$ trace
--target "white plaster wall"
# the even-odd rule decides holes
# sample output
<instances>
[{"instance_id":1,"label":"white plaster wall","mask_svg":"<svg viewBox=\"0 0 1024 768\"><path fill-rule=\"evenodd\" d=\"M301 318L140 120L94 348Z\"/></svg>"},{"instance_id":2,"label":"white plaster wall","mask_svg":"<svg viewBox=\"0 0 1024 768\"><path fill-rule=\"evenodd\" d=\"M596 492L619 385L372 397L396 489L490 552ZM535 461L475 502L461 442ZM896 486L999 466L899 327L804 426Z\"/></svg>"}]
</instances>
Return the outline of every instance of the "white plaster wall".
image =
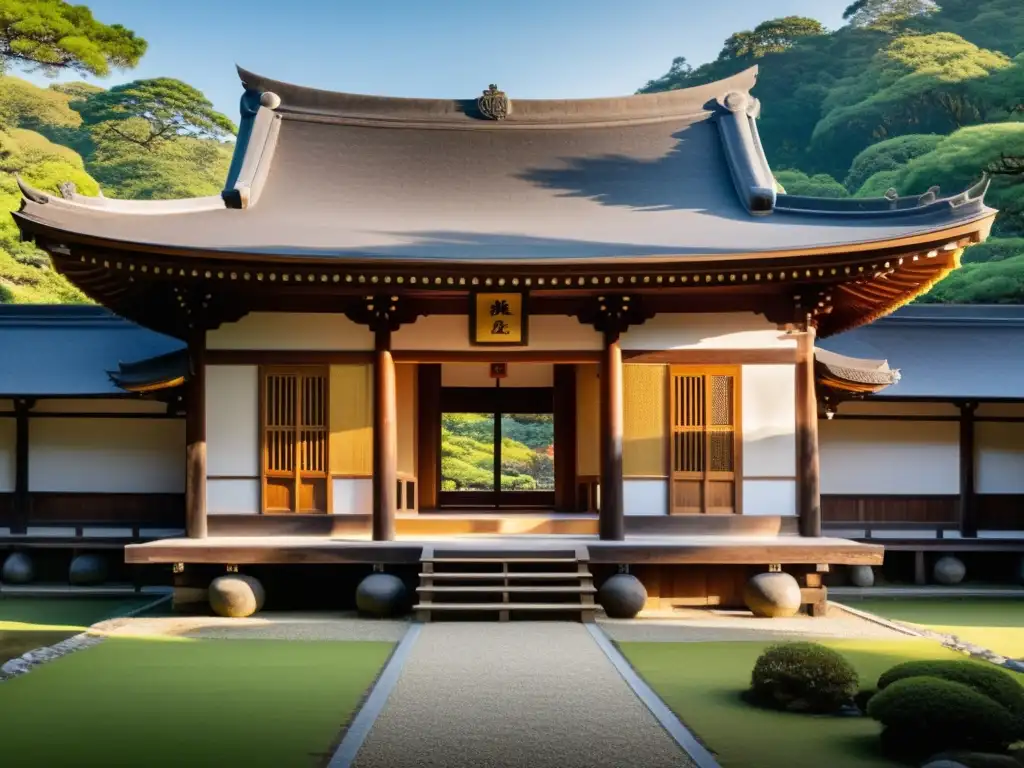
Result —
<instances>
[{"instance_id":1,"label":"white plaster wall","mask_svg":"<svg viewBox=\"0 0 1024 768\"><path fill-rule=\"evenodd\" d=\"M742 514L747 515L766 515L797 516L797 482L792 479L758 479L756 480L744 480L742 487Z\"/></svg>"},{"instance_id":2,"label":"white plaster wall","mask_svg":"<svg viewBox=\"0 0 1024 768\"><path fill-rule=\"evenodd\" d=\"M35 418L29 421L29 491L76 492L179 493L184 491L185 469L185 425L183 419Z\"/></svg>"},{"instance_id":3,"label":"white plaster wall","mask_svg":"<svg viewBox=\"0 0 1024 768\"><path fill-rule=\"evenodd\" d=\"M666 515L668 502L668 481L656 479L624 479L623 484L623 492L624 514L649 516L656 515Z\"/></svg>"},{"instance_id":4,"label":"white plaster wall","mask_svg":"<svg viewBox=\"0 0 1024 768\"><path fill-rule=\"evenodd\" d=\"M959 493L959 425L953 422L847 421L837 420L819 420L819 432L822 494L887 495L955 494Z\"/></svg>"},{"instance_id":5,"label":"white plaster wall","mask_svg":"<svg viewBox=\"0 0 1024 768\"><path fill-rule=\"evenodd\" d=\"M208 332L207 345L209 349L326 350L356 351L361 350L372 350L374 345L373 335L366 326L355 324L342 314L322 313L279 313L258 312L247 315L237 322L225 324L215 330Z\"/></svg>"},{"instance_id":6,"label":"white plaster wall","mask_svg":"<svg viewBox=\"0 0 1024 768\"><path fill-rule=\"evenodd\" d=\"M258 514L261 508L260 490L261 484L260 479L207 479L207 514Z\"/></svg>"},{"instance_id":7,"label":"white plaster wall","mask_svg":"<svg viewBox=\"0 0 1024 768\"><path fill-rule=\"evenodd\" d=\"M976 492L984 494L1024 494L1024 424L1004 422L975 423L976 479Z\"/></svg>"},{"instance_id":8,"label":"white plaster wall","mask_svg":"<svg viewBox=\"0 0 1024 768\"><path fill-rule=\"evenodd\" d=\"M845 401L839 404L837 413L844 415L868 415L899 416L903 415L924 416L958 417L960 412L956 406L948 403L908 402L881 402L874 399L864 401Z\"/></svg>"},{"instance_id":9,"label":"white plaster wall","mask_svg":"<svg viewBox=\"0 0 1024 768\"><path fill-rule=\"evenodd\" d=\"M667 313L657 315L641 325L632 327L622 336L621 347L625 350L714 349L743 349L796 348L796 339L779 330L762 316L751 313Z\"/></svg>"},{"instance_id":10,"label":"white plaster wall","mask_svg":"<svg viewBox=\"0 0 1024 768\"><path fill-rule=\"evenodd\" d=\"M743 365L741 376L742 472L745 477L780 477L792 479L796 474L796 452L795 365L788 364Z\"/></svg>"},{"instance_id":11,"label":"white plaster wall","mask_svg":"<svg viewBox=\"0 0 1024 768\"><path fill-rule=\"evenodd\" d=\"M14 418L0 418L0 493L14 492L16 470L15 466L16 436L16 426Z\"/></svg>"},{"instance_id":12,"label":"white plaster wall","mask_svg":"<svg viewBox=\"0 0 1024 768\"><path fill-rule=\"evenodd\" d=\"M372 514L372 480L368 478L334 478L332 492L332 514Z\"/></svg>"},{"instance_id":13,"label":"white plaster wall","mask_svg":"<svg viewBox=\"0 0 1024 768\"><path fill-rule=\"evenodd\" d=\"M259 477L259 433L258 366L213 366L206 368L207 476Z\"/></svg>"},{"instance_id":14,"label":"white plaster wall","mask_svg":"<svg viewBox=\"0 0 1024 768\"><path fill-rule=\"evenodd\" d=\"M443 387L494 387L496 383L490 376L490 365L486 363L443 363L441 369L441 381ZM554 365L549 363L520 363L514 362L507 365L508 376L501 380L500 386L504 388L513 387L552 387L554 383Z\"/></svg>"},{"instance_id":15,"label":"white plaster wall","mask_svg":"<svg viewBox=\"0 0 1024 768\"><path fill-rule=\"evenodd\" d=\"M470 336L468 315L430 315L418 318L415 323L402 326L393 336L392 341L394 350L441 351L487 351L488 347L472 346L469 342ZM529 349L533 351L590 350L600 350L602 345L602 336L591 327L581 324L576 318L562 315L538 315L529 317L528 339L529 343L527 347L493 348L496 361L500 361L503 350L513 353L517 350Z\"/></svg>"},{"instance_id":16,"label":"white plaster wall","mask_svg":"<svg viewBox=\"0 0 1024 768\"><path fill-rule=\"evenodd\" d=\"M166 404L156 401L137 399L115 398L99 398L95 399L41 399L37 401L31 413L94 413L99 414L124 413L165 414L167 410Z\"/></svg>"}]
</instances>

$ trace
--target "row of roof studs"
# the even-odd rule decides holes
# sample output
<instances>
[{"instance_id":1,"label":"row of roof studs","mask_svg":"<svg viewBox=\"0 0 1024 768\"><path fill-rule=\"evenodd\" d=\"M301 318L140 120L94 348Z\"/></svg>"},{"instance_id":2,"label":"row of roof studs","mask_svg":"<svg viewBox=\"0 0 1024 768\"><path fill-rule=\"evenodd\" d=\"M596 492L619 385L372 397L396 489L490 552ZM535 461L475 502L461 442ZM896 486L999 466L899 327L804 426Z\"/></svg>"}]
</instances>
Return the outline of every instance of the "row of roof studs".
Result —
<instances>
[{"instance_id":1,"label":"row of roof studs","mask_svg":"<svg viewBox=\"0 0 1024 768\"><path fill-rule=\"evenodd\" d=\"M429 286L481 286L490 287L575 286L623 284L708 284L713 283L785 280L790 274L792 278L834 276L855 274L853 266L810 269L798 270L754 272L685 275L603 276L582 277L518 278L439 277L359 275L321 272L290 273L186 269L99 259L95 257L80 256L81 261L109 268L161 275L210 279L249 280L277 282L279 276L282 282L317 282L318 275L320 282L371 284L403 284ZM882 269L893 270L892 261L901 266L908 257L915 262L920 259L920 254L884 262ZM932 250L923 255L927 258L935 258L940 251ZM866 265L857 265L856 274L866 273ZM871 264L870 271L879 274L879 264ZM955 250L957 243L944 246L943 250Z\"/></svg>"}]
</instances>

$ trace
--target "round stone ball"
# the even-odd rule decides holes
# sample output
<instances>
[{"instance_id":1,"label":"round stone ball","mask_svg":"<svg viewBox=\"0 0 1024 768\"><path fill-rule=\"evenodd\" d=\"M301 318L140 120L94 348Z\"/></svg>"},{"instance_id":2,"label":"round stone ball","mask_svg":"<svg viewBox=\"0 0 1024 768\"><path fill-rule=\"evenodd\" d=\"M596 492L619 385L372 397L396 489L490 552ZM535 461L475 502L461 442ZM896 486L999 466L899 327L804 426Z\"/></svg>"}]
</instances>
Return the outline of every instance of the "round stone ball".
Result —
<instances>
[{"instance_id":1,"label":"round stone ball","mask_svg":"<svg viewBox=\"0 0 1024 768\"><path fill-rule=\"evenodd\" d=\"M865 565L854 565L849 568L849 577L850 583L854 586L864 588L873 587L875 580L873 567Z\"/></svg>"},{"instance_id":2,"label":"round stone ball","mask_svg":"<svg viewBox=\"0 0 1024 768\"><path fill-rule=\"evenodd\" d=\"M937 560L933 569L933 577L936 582L943 585L954 585L959 583L964 579L966 571L964 563L957 557L950 555L945 555Z\"/></svg>"},{"instance_id":3,"label":"round stone ball","mask_svg":"<svg viewBox=\"0 0 1024 768\"><path fill-rule=\"evenodd\" d=\"M254 577L242 574L228 574L214 579L208 589L208 597L211 608L217 614L225 617L240 618L249 616L260 610L264 604L265 594L262 584Z\"/></svg>"},{"instance_id":4,"label":"round stone ball","mask_svg":"<svg viewBox=\"0 0 1024 768\"><path fill-rule=\"evenodd\" d=\"M364 578L357 587L356 594L356 605L360 613L379 618L393 617L401 614L406 606L406 599L407 591L405 585L401 579L395 575L383 573L372 573Z\"/></svg>"},{"instance_id":5,"label":"round stone ball","mask_svg":"<svg viewBox=\"0 0 1024 768\"><path fill-rule=\"evenodd\" d=\"M75 557L72 561L69 568L69 583L78 586L92 586L102 584L107 578L107 563L101 555L93 554L84 554Z\"/></svg>"},{"instance_id":6,"label":"round stone ball","mask_svg":"<svg viewBox=\"0 0 1024 768\"><path fill-rule=\"evenodd\" d=\"M0 581L9 584L27 584L32 582L34 578L34 565L30 556L23 552L13 552L7 556L0 574Z\"/></svg>"},{"instance_id":7,"label":"round stone ball","mask_svg":"<svg viewBox=\"0 0 1024 768\"><path fill-rule=\"evenodd\" d=\"M609 618L618 619L631 619L636 617L645 606L648 594L643 584L637 577L630 574L620 573L612 576L603 583L598 592L597 599Z\"/></svg>"},{"instance_id":8,"label":"round stone ball","mask_svg":"<svg viewBox=\"0 0 1024 768\"><path fill-rule=\"evenodd\" d=\"M744 601L748 608L758 617L779 618L791 617L797 614L801 605L800 587L797 581L792 575L782 572L769 572L755 575L747 583L744 590Z\"/></svg>"}]
</instances>

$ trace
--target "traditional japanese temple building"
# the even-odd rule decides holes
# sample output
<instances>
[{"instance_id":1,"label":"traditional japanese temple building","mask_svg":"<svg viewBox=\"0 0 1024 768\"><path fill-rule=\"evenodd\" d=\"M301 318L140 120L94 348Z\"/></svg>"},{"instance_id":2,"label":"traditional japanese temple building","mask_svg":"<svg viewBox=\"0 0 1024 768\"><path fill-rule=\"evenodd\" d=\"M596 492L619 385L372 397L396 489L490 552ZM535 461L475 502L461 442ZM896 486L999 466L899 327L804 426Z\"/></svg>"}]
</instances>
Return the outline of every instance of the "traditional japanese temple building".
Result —
<instances>
[{"instance_id":1,"label":"traditional japanese temple building","mask_svg":"<svg viewBox=\"0 0 1024 768\"><path fill-rule=\"evenodd\" d=\"M785 568L803 577L810 604L821 601L820 573L833 564L878 564L883 551L836 509L819 466L819 412L840 413L822 432L825 438L861 405L847 401L907 386L871 344L854 351L838 341L911 301L957 267L963 249L986 238L996 212L983 204L985 182L958 194L839 200L799 197L779 192L756 134L755 68L727 80L669 93L592 100L518 101L491 86L477 99L446 101L347 95L277 82L243 71L242 124L229 178L221 196L177 201L122 201L24 189L25 201L15 220L73 283L125 321L95 310L68 310L62 321L83 328L91 323L148 340L137 351L96 365L112 373L79 398L103 397L111 415L144 414L145 436L95 430L82 441L116 444L123 460L90 477L120 477L111 493L178 492L184 536L161 536L153 506L140 501L126 552L128 563L174 564L180 576L201 568L315 564L403 567L457 546L567 547L599 571L630 566L654 601L730 602L752 569ZM43 390L8 386L11 457L8 536L29 536L37 505L33 487L74 485L33 453L45 440L53 412L88 421L85 403L57 404ZM553 425L553 479L549 488L511 489L502 482L502 414L549 414ZM442 470L442 422L453 412L493 415L495 481L488 490L458 488ZM65 521L80 537L89 520Z\"/></svg>"}]
</instances>

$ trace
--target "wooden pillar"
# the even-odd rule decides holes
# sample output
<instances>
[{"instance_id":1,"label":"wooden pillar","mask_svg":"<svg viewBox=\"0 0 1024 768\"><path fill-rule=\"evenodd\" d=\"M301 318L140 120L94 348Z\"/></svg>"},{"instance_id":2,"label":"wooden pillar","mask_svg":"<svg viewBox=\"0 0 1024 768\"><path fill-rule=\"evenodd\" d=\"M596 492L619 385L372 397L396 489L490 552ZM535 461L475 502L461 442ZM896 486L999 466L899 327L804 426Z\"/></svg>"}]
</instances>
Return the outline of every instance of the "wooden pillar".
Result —
<instances>
[{"instance_id":1,"label":"wooden pillar","mask_svg":"<svg viewBox=\"0 0 1024 768\"><path fill-rule=\"evenodd\" d=\"M440 407L441 385L441 364L436 364L418 363L417 410L418 425L417 432L417 465L418 507L420 511L437 509L439 503L440 471L441 413Z\"/></svg>"},{"instance_id":2,"label":"wooden pillar","mask_svg":"<svg viewBox=\"0 0 1024 768\"><path fill-rule=\"evenodd\" d=\"M808 320L805 331L797 335L796 392L796 417L798 500L799 527L801 535L807 537L821 537L820 466L818 432L818 410L815 385L814 360L815 327Z\"/></svg>"},{"instance_id":3,"label":"wooden pillar","mask_svg":"<svg viewBox=\"0 0 1024 768\"><path fill-rule=\"evenodd\" d=\"M29 519L31 498L29 492L29 411L33 405L32 401L20 399L14 402L15 414L15 471L13 500L13 517L11 527L11 533L22 534L26 532Z\"/></svg>"},{"instance_id":4,"label":"wooden pillar","mask_svg":"<svg viewBox=\"0 0 1024 768\"><path fill-rule=\"evenodd\" d=\"M975 411L978 403L960 403L959 458L959 501L960 531L963 538L977 538L978 530L976 511L975 466Z\"/></svg>"},{"instance_id":5,"label":"wooden pillar","mask_svg":"<svg viewBox=\"0 0 1024 768\"><path fill-rule=\"evenodd\" d=\"M613 325L603 331L604 340L600 371L601 448L600 498L599 513L599 534L601 540L624 540L623 479L622 453L623 447L623 369L618 327Z\"/></svg>"},{"instance_id":6,"label":"wooden pillar","mask_svg":"<svg viewBox=\"0 0 1024 768\"><path fill-rule=\"evenodd\" d=\"M385 326L375 329L373 462L372 494L373 498L372 515L373 541L392 541L395 537L395 512L397 505L397 401L395 365L391 350L391 329Z\"/></svg>"},{"instance_id":7,"label":"wooden pillar","mask_svg":"<svg viewBox=\"0 0 1024 768\"><path fill-rule=\"evenodd\" d=\"M208 534L206 498L207 462L206 427L206 362L206 330L197 330L189 339L188 347L190 363L190 375L187 394L186 433L186 533L189 538L206 538Z\"/></svg>"},{"instance_id":8,"label":"wooden pillar","mask_svg":"<svg viewBox=\"0 0 1024 768\"><path fill-rule=\"evenodd\" d=\"M553 415L554 439L555 506L558 511L571 512L576 510L577 472L577 441L576 366L572 364L555 364L554 369Z\"/></svg>"}]
</instances>

